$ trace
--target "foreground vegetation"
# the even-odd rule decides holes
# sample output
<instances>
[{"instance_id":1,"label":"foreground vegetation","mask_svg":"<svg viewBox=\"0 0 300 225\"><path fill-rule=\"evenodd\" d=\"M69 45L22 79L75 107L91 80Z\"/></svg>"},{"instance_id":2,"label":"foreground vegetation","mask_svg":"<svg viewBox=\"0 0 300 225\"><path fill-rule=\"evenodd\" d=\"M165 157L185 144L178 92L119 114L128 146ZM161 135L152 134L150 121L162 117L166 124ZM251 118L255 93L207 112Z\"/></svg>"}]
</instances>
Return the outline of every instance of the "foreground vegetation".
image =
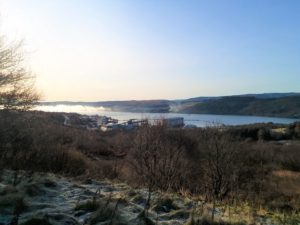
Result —
<instances>
[{"instance_id":1,"label":"foreground vegetation","mask_svg":"<svg viewBox=\"0 0 300 225\"><path fill-rule=\"evenodd\" d=\"M173 206L172 212L178 211L177 206L172 203L176 196L183 199L187 198L195 202L186 212L183 220L179 215L178 223L205 224L220 221L249 224L262 220L264 224L271 224L271 220L279 224L299 224L300 196L300 153L299 149L300 125L294 124L289 126L266 124L248 126L226 127L214 126L189 130L175 129L170 129L160 123L155 126L146 125L133 132L123 132L119 131L107 133L83 129L78 126L63 126L63 114L56 113L1 111L0 122L0 168L16 171L16 179L10 184L18 185L18 171L28 171L30 175L39 172L49 172L70 177L88 177L92 179L102 179L106 178L118 182L125 182L135 188L143 188L142 209L143 215L155 224L152 214L155 206L157 211L165 210ZM169 193L170 197L162 202L161 206L157 206L156 200L159 193ZM78 210L86 207L92 209L98 208L100 203L88 202L84 205L77 205ZM122 224L116 222L112 224Z\"/></svg>"}]
</instances>

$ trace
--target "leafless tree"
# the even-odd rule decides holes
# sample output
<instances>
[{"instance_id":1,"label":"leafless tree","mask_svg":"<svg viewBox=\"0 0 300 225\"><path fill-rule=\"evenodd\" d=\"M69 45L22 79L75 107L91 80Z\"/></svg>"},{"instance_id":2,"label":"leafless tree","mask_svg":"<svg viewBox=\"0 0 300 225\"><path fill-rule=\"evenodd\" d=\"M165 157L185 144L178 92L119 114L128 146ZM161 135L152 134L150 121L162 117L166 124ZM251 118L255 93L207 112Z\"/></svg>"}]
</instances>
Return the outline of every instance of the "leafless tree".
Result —
<instances>
[{"instance_id":1,"label":"leafless tree","mask_svg":"<svg viewBox=\"0 0 300 225\"><path fill-rule=\"evenodd\" d=\"M27 110L34 106L38 100L39 96L34 88L34 75L28 70L24 64L24 57L22 49L22 42L14 43L9 43L5 36L0 36L0 109Z\"/></svg>"},{"instance_id":2,"label":"leafless tree","mask_svg":"<svg viewBox=\"0 0 300 225\"><path fill-rule=\"evenodd\" d=\"M207 199L212 202L213 206L212 213L212 220L214 220L214 213L217 200L222 200L228 196L233 189L234 183L237 179L239 167L238 163L238 151L237 144L233 142L232 138L224 132L222 131L222 127L216 126L205 128L201 134L201 149L204 151L202 155L201 166L203 174L203 179L204 189Z\"/></svg>"},{"instance_id":3,"label":"leafless tree","mask_svg":"<svg viewBox=\"0 0 300 225\"><path fill-rule=\"evenodd\" d=\"M133 147L130 153L129 158L130 163L139 181L148 188L148 197L146 206L150 204L151 192L156 189L161 190L175 189L183 178L182 175L187 166L183 158L184 154L184 148L179 146L172 142L168 136L168 128L162 124L151 125L147 124L140 128L133 142Z\"/></svg>"}]
</instances>

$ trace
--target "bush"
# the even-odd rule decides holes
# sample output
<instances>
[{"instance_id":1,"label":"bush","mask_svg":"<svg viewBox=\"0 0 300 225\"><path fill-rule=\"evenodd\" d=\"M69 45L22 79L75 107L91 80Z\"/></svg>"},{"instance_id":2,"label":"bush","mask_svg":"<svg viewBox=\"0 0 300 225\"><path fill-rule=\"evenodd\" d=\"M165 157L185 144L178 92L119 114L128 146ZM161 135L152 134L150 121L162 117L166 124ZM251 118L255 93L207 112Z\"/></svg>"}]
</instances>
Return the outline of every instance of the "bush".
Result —
<instances>
[{"instance_id":1,"label":"bush","mask_svg":"<svg viewBox=\"0 0 300 225\"><path fill-rule=\"evenodd\" d=\"M65 141L61 140L61 131L63 131L64 127L46 122L42 120L33 120L35 119L30 113L8 112L0 112L0 168L5 168L17 170L28 170L46 172L64 173L72 175L78 175L83 173L89 168L91 164L86 156L71 146L67 145Z\"/></svg>"},{"instance_id":2,"label":"bush","mask_svg":"<svg viewBox=\"0 0 300 225\"><path fill-rule=\"evenodd\" d=\"M283 169L289 170L297 172L300 172L300 161L299 161L295 159L288 159L290 160L283 161L282 164Z\"/></svg>"}]
</instances>

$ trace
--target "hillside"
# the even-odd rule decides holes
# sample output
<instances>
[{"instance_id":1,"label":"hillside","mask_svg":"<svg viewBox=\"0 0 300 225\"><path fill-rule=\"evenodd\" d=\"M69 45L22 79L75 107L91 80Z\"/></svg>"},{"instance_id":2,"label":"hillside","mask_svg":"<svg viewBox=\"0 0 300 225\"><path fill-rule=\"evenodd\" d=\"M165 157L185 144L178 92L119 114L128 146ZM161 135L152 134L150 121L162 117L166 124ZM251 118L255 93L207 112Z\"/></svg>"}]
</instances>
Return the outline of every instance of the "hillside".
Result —
<instances>
[{"instance_id":1,"label":"hillside","mask_svg":"<svg viewBox=\"0 0 300 225\"><path fill-rule=\"evenodd\" d=\"M182 109L178 112L184 113L207 114L237 115L251 115L260 116L283 117L287 117L300 118L300 96L292 96L276 98L258 98L250 96L234 96L230 97L224 97L216 99L212 99L207 101L184 106L183 103Z\"/></svg>"}]
</instances>

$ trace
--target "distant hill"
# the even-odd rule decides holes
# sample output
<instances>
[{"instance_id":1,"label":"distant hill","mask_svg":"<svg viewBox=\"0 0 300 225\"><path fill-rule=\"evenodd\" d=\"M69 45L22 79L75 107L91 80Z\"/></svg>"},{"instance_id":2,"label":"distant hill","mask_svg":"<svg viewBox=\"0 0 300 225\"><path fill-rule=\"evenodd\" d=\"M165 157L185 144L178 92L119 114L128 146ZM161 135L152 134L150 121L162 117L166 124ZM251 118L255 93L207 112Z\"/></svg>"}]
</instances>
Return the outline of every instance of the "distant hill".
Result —
<instances>
[{"instance_id":1,"label":"distant hill","mask_svg":"<svg viewBox=\"0 0 300 225\"><path fill-rule=\"evenodd\" d=\"M250 94L240 95L238 96L243 96L254 97L259 99L263 99L280 98L294 96L300 96L300 93L290 92L288 93L271 93L255 94Z\"/></svg>"},{"instance_id":2,"label":"distant hill","mask_svg":"<svg viewBox=\"0 0 300 225\"><path fill-rule=\"evenodd\" d=\"M226 97L254 97L260 99L278 98L293 96L300 96L300 93L290 92L288 93L271 93L253 94L245 94L239 95L225 96L207 97L199 97L191 98L181 101L188 102L202 102L214 99L218 99Z\"/></svg>"},{"instance_id":3,"label":"distant hill","mask_svg":"<svg viewBox=\"0 0 300 225\"><path fill-rule=\"evenodd\" d=\"M285 117L300 118L300 95L293 96L282 97L266 98L259 98L252 96L239 96L223 97L189 105L190 104L183 104L178 112L183 113L208 114L233 115L249 115L262 116L281 117Z\"/></svg>"},{"instance_id":4,"label":"distant hill","mask_svg":"<svg viewBox=\"0 0 300 225\"><path fill-rule=\"evenodd\" d=\"M300 93L264 93L262 94L249 94L230 96L206 97L199 97L187 99L175 100L151 100L115 101L83 102L71 102L67 101L53 102L42 102L41 105L57 105L61 104L66 105L80 105L96 107L103 107L108 108L113 111L136 112L147 113L165 113L169 112L182 113L206 114L233 115L251 115L260 116L283 117L300 118Z\"/></svg>"}]
</instances>

